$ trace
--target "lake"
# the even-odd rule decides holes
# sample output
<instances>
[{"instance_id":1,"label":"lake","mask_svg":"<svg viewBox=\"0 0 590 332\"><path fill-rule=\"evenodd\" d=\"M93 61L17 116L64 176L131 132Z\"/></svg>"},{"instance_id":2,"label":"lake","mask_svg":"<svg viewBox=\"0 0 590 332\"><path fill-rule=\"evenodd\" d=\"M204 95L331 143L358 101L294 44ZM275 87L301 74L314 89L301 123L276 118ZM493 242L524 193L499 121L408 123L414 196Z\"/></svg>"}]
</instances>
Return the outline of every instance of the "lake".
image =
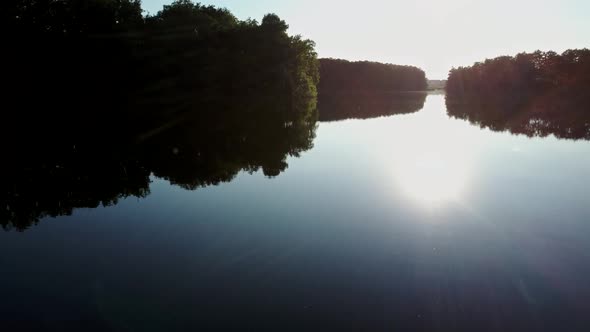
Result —
<instances>
[{"instance_id":1,"label":"lake","mask_svg":"<svg viewBox=\"0 0 590 332\"><path fill-rule=\"evenodd\" d=\"M149 173L149 192L141 197L129 196L96 208L73 208L71 215L44 215L23 231L0 231L0 319L7 330L158 331L234 330L247 331L322 330L537 331L589 331L590 299L590 140L564 139L562 135L519 135L447 115L444 95L431 94L419 108L373 118L319 122L312 148L287 157L280 173L258 169L242 170L219 181L206 181L190 188L154 171ZM82 188L76 195L94 195Z\"/></svg>"}]
</instances>

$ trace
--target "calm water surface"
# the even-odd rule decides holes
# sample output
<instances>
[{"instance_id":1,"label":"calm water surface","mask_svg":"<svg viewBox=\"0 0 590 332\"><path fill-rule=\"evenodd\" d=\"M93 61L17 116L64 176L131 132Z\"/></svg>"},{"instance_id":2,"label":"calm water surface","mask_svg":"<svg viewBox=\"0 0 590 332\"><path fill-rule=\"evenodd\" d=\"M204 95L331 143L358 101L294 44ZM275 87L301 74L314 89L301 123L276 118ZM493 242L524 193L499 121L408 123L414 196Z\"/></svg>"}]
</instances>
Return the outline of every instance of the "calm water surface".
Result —
<instances>
[{"instance_id":1,"label":"calm water surface","mask_svg":"<svg viewBox=\"0 0 590 332\"><path fill-rule=\"evenodd\" d=\"M369 119L320 123L313 149L288 159L289 168L277 178L267 178L261 171L250 174L242 171L232 182L189 191L152 176L151 194L144 199L126 198L114 206L75 210L72 216L45 219L24 232L0 232L0 319L12 330L106 330L123 331L178 330L349 330L516 331L590 331L590 185L590 141L562 140L553 137L535 138L483 129L468 122L447 116L443 95L430 95L420 112Z\"/></svg>"}]
</instances>

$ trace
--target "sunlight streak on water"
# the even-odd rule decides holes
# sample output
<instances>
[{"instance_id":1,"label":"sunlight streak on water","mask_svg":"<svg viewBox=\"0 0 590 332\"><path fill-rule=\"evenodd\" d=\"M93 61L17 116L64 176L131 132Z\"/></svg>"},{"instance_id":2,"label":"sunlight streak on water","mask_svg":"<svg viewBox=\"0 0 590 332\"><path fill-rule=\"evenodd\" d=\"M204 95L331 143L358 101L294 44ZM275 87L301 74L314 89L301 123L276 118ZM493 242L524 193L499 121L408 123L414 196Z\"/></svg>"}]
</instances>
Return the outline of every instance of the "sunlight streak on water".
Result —
<instances>
[{"instance_id":1,"label":"sunlight streak on water","mask_svg":"<svg viewBox=\"0 0 590 332\"><path fill-rule=\"evenodd\" d=\"M398 190L411 200L423 208L443 208L451 203L461 203L467 195L475 169L475 165L478 160L477 144L476 137L472 137L470 128L459 122L449 125L449 120L444 111L444 96L429 96L430 101L424 109L418 113L411 116L397 119L389 129L391 133L388 140L394 144L389 153L384 156L385 173L392 177Z\"/></svg>"}]
</instances>

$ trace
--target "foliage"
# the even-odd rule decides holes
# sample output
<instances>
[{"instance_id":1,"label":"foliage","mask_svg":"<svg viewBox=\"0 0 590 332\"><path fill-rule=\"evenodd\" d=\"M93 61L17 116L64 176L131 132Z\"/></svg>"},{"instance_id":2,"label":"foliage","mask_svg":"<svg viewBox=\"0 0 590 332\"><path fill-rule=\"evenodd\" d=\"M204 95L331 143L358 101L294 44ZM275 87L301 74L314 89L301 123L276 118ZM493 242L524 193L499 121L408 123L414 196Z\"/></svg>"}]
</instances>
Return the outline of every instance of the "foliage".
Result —
<instances>
[{"instance_id":1,"label":"foliage","mask_svg":"<svg viewBox=\"0 0 590 332\"><path fill-rule=\"evenodd\" d=\"M462 67L451 70L446 88L448 99L478 99L486 103L493 103L510 108L523 105L547 108L555 107L558 105L549 105L542 99L571 98L577 99L584 98L588 103L590 84L590 49L569 50L560 55L553 52L546 52L522 53L513 57L505 56L477 63L470 67Z\"/></svg>"},{"instance_id":2,"label":"foliage","mask_svg":"<svg viewBox=\"0 0 590 332\"><path fill-rule=\"evenodd\" d=\"M345 60L335 59L321 59L320 64L321 80L319 88L321 93L325 93L337 91L391 92L398 91L424 91L427 87L427 83L424 71L416 67L387 64L366 61L358 62L350 62Z\"/></svg>"},{"instance_id":3,"label":"foliage","mask_svg":"<svg viewBox=\"0 0 590 332\"><path fill-rule=\"evenodd\" d=\"M316 101L319 67L313 41L287 35L287 24L274 14L265 15L260 25L255 21L240 21L227 10L183 0L175 1L153 16L143 17L139 0L12 0L5 4L8 28L14 32L6 43L6 58L10 65L3 77L8 108L4 111L0 131L5 158L14 161L3 165L0 225L21 230L44 217L70 214L76 208L115 204L121 198L131 196L144 197L148 195L151 174L187 189L194 189L230 180L240 171L261 171L268 176L275 176L287 169L287 156L296 156L312 147L317 117Z\"/></svg>"},{"instance_id":4,"label":"foliage","mask_svg":"<svg viewBox=\"0 0 590 332\"><path fill-rule=\"evenodd\" d=\"M5 22L10 26L17 35L25 33L51 35L83 35L123 31L135 25L141 24L143 20L142 15L141 4L140 0L14 0L8 0L3 9L7 15Z\"/></svg>"},{"instance_id":5,"label":"foliage","mask_svg":"<svg viewBox=\"0 0 590 332\"><path fill-rule=\"evenodd\" d=\"M560 55L554 52L521 53L513 57L507 56L487 60L468 67L462 67L451 70L446 88L447 98L447 109L450 114L496 130L506 130L530 136L544 136L552 134L558 137L580 139L590 139L590 49L569 50Z\"/></svg>"}]
</instances>

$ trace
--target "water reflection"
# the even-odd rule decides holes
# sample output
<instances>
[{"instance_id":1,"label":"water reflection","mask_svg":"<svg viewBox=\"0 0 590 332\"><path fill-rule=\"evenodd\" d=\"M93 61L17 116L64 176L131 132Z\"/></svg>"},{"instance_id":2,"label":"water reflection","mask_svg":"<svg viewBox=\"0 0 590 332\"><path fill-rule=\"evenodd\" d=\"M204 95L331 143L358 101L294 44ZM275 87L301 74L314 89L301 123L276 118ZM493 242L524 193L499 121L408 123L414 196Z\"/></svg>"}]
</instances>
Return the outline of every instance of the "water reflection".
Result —
<instances>
[{"instance_id":1,"label":"water reflection","mask_svg":"<svg viewBox=\"0 0 590 332\"><path fill-rule=\"evenodd\" d=\"M450 116L467 120L471 123L482 128L488 128L494 131L508 131L514 134L532 137L544 137L552 135L559 139L590 140L590 109L587 103L579 102L575 99L566 99L544 95L535 97L531 103L517 106L498 103L482 99L475 101L463 96L462 98L447 98L446 103L447 111Z\"/></svg>"},{"instance_id":2,"label":"water reflection","mask_svg":"<svg viewBox=\"0 0 590 332\"><path fill-rule=\"evenodd\" d=\"M349 119L366 119L416 113L400 122L400 117L393 117L388 129L393 133L394 139L388 141L392 150L384 152L382 156L375 156L377 162L387 166L384 176L385 179L394 178L396 189L403 193L422 208L444 207L447 203L460 200L467 186L471 170L469 156L465 155L464 141L449 128L447 115L441 111L442 103L432 102L424 109L428 94L424 92L407 92L391 93L375 92L319 93L320 122L328 122ZM441 100L440 96L430 96L434 100Z\"/></svg>"},{"instance_id":3,"label":"water reflection","mask_svg":"<svg viewBox=\"0 0 590 332\"><path fill-rule=\"evenodd\" d=\"M111 208L94 210L49 222L23 235L0 231L1 260L7 271L0 278L4 285L2 319L15 322L18 331L27 320L44 330L209 330L222 329L271 330L287 321L295 322L294 330L315 330L320 323L327 330L382 330L389 327L407 330L476 331L483 326L496 326L498 330L560 330L564 321L572 322L572 331L584 331L590 287L585 279L589 272L590 191L584 180L590 176L590 142L551 139L533 139L485 130L446 115L443 96L429 96L421 112L359 121L328 122L319 124L313 148L301 158L287 158L290 170L269 182L260 176L237 176L232 184L187 191L160 179L149 185L150 196L142 200L128 199ZM136 181L142 189L145 176L156 169L160 176L177 174L175 163L158 159L191 158L186 146L178 144L199 133L177 129L178 135L165 130L143 137L144 150L129 145L117 158L109 157L108 149L84 150L95 166L92 187L80 185L77 194L109 187L108 177L120 177L114 193ZM220 164L201 161L200 171L220 169L233 153L219 153ZM210 141L195 144L202 155L210 143L219 152L225 144ZM46 169L51 174L76 167L74 162ZM203 138L217 139L216 132L201 124ZM65 196L56 184L46 195ZM74 188L74 172L65 188ZM254 160L251 154L240 154L241 158ZM240 116L233 118L256 126ZM198 176L218 180L223 176ZM512 152L516 145L522 152Z\"/></svg>"},{"instance_id":4,"label":"water reflection","mask_svg":"<svg viewBox=\"0 0 590 332\"><path fill-rule=\"evenodd\" d=\"M424 107L427 93L423 92L395 92L391 93L383 92L368 92L338 92L320 93L319 98L320 121L325 122L349 119L364 119L411 113L417 112Z\"/></svg>"},{"instance_id":5,"label":"water reflection","mask_svg":"<svg viewBox=\"0 0 590 332\"><path fill-rule=\"evenodd\" d=\"M79 130L63 135L70 123L49 122L49 117L43 124L45 130L37 123L38 132L5 147L5 157L12 162L2 165L2 195L0 199L0 224L6 229L24 230L45 217L71 215L75 209L114 205L126 197L144 198L151 194L150 184L154 176L189 191L231 181L241 172L261 172L268 177L274 177L288 169L287 157L297 156L313 147L318 111L315 97L303 98L291 105L285 104L281 96L250 94L227 99L191 100L191 109L180 112L160 125L133 136L111 135L96 135L103 129L104 120L85 127L86 135ZM469 194L480 165L480 133L466 132L467 128L449 120L448 116L469 120L472 124L498 131L508 131L532 137L552 135L561 138L589 140L590 114L580 109L565 109L562 113L521 110L507 114L505 110L446 100L447 110L445 114L443 96L430 96L431 101L425 107L426 93L369 94L344 94L322 94L319 100L319 119L328 122L345 119L365 119L398 115L372 123L375 128L382 127L388 137L371 137L388 144L367 143L386 148L371 150L371 163L381 168L384 181L392 181L396 194L403 194L421 209L443 208L451 204L461 204ZM3 133L15 134L22 129L17 126ZM49 136L49 130L55 130L63 134Z\"/></svg>"},{"instance_id":6,"label":"water reflection","mask_svg":"<svg viewBox=\"0 0 590 332\"><path fill-rule=\"evenodd\" d=\"M62 135L58 138L33 134L11 146L5 157L12 162L2 165L2 186L0 224L6 229L23 230L47 216L71 215L75 209L114 205L126 197L145 197L149 195L152 175L167 180L172 184L191 190L230 181L241 171L253 173L261 170L267 177L274 177L287 169L287 156L296 156L311 148L315 134L317 113L315 97L301 98L291 106L285 105L281 96L265 95L234 96L231 102L225 99L209 100L205 103L191 102L201 107L181 113L168 120L167 124L132 137L103 134L95 137L100 128L88 128L88 134ZM64 128L52 123L44 123L49 128Z\"/></svg>"},{"instance_id":7,"label":"water reflection","mask_svg":"<svg viewBox=\"0 0 590 332\"><path fill-rule=\"evenodd\" d=\"M173 103L159 106L176 111L169 116L170 111L154 109L158 105L149 100L135 102L151 114L134 120L126 120L127 126L103 132L111 116L98 117L95 123L87 123L81 118L72 118L69 113L61 117L56 113L33 125L25 120L11 119L16 126L8 131L19 139L8 148L6 155L13 163L3 165L3 193L1 198L0 224L6 229L24 230L44 218L72 214L75 209L115 205L122 199L129 197L145 198L150 194L150 183L153 175L189 191L230 181L241 171L252 173L259 171L269 177L275 177L288 168L286 157L295 156L312 148L318 115L317 100L312 96L299 96L296 102L286 104L282 95L266 94L234 95L230 98L183 97ZM367 118L416 112L423 107L426 95L422 93L366 94L325 95L322 99L322 120L327 121L349 118ZM16 134L25 127L34 133L26 137ZM138 114L138 111L124 109L122 114Z\"/></svg>"},{"instance_id":8,"label":"water reflection","mask_svg":"<svg viewBox=\"0 0 590 332\"><path fill-rule=\"evenodd\" d=\"M418 113L403 118L403 121L393 121L388 127L389 134L390 148L381 159L383 164L388 166L383 171L386 178L393 178L396 190L403 194L421 209L443 208L450 203L460 203L468 191L478 156L474 147L474 139L467 139L465 129L449 121L447 115L440 110L444 106L442 96L429 96L429 101L424 109Z\"/></svg>"},{"instance_id":9,"label":"water reflection","mask_svg":"<svg viewBox=\"0 0 590 332\"><path fill-rule=\"evenodd\" d=\"M447 203L452 201L456 202L461 200L462 196L467 185L470 171L467 161L458 150L453 148L447 149L448 145L434 146L430 146L426 150L421 150L425 145L417 145L415 149L405 151L405 159L394 159L399 162L396 166L395 178L403 192L415 201L427 208L440 207Z\"/></svg>"}]
</instances>

